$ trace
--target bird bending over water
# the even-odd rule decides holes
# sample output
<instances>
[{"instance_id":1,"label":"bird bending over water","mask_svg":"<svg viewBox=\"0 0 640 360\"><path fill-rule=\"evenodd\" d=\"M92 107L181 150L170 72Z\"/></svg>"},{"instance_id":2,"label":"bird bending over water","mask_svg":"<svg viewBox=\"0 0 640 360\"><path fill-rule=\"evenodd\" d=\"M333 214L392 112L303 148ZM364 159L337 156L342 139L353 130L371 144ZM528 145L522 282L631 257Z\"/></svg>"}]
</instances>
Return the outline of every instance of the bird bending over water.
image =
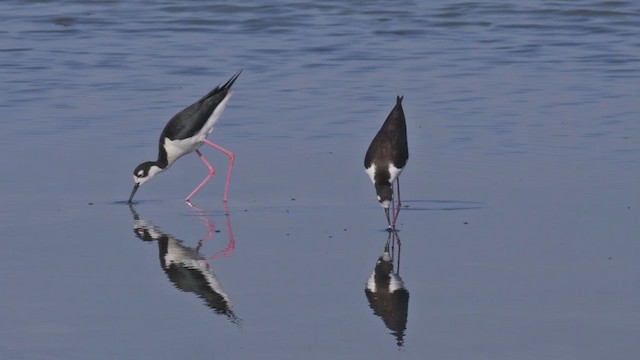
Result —
<instances>
[{"instance_id":1,"label":"bird bending over water","mask_svg":"<svg viewBox=\"0 0 640 360\"><path fill-rule=\"evenodd\" d=\"M128 202L132 203L133 198L139 187L160 173L166 170L181 157L195 151L209 170L209 174L184 200L188 201L216 174L213 167L198 149L203 144L209 145L229 156L230 162L224 196L224 202L228 202L228 192L235 156L232 152L208 140L207 137L212 131L224 110L233 92L231 88L241 72L240 70L223 85L216 87L199 100L182 110L171 118L160 135L158 159L154 161L148 161L140 164L134 169L133 176L135 183Z\"/></svg>"},{"instance_id":2,"label":"bird bending over water","mask_svg":"<svg viewBox=\"0 0 640 360\"><path fill-rule=\"evenodd\" d=\"M407 162L409 156L408 151L406 123L402 105L403 97L397 96L396 104L386 119L384 123L372 141L367 151L364 161L365 168L375 187L378 201L384 209L389 228L394 230L401 204L398 178ZM392 223L389 212L389 209L393 202L394 193L393 188L394 181L396 182L397 192L397 209Z\"/></svg>"}]
</instances>

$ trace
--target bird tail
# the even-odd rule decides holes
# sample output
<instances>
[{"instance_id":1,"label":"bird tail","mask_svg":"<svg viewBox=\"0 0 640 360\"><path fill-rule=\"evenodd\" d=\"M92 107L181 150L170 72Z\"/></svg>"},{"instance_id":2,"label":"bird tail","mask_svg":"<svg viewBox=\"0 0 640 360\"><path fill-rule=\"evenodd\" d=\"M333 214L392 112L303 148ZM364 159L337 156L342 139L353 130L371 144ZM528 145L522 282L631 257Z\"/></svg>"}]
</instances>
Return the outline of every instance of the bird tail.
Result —
<instances>
[{"instance_id":1,"label":"bird tail","mask_svg":"<svg viewBox=\"0 0 640 360\"><path fill-rule=\"evenodd\" d=\"M243 70L241 69L234 75L223 85L221 87L219 86L220 89L226 90L230 89Z\"/></svg>"},{"instance_id":2,"label":"bird tail","mask_svg":"<svg viewBox=\"0 0 640 360\"><path fill-rule=\"evenodd\" d=\"M221 93L225 93L229 91L238 77L242 72L242 70L240 70L235 74L225 83L221 86L219 85L217 86L201 98L199 101L202 102L211 97L217 94Z\"/></svg>"}]
</instances>

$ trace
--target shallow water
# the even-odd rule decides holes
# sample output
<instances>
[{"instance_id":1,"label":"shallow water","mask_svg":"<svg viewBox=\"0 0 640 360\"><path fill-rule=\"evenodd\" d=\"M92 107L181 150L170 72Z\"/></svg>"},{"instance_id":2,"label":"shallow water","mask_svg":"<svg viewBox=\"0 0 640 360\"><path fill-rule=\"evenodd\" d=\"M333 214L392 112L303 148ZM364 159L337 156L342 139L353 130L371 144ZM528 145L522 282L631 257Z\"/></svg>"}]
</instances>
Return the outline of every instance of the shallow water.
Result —
<instances>
[{"instance_id":1,"label":"shallow water","mask_svg":"<svg viewBox=\"0 0 640 360\"><path fill-rule=\"evenodd\" d=\"M640 107L636 98L640 88L640 6L632 1L427 2L282 2L268 6L259 2L202 4L195 1L130 2L116 1L5 1L0 4L1 144L0 223L4 238L0 262L0 353L3 359L122 359L196 357L307 359L401 358L564 359L629 359L640 351L633 339L640 330L638 275L640 190ZM227 217L222 201L224 178L219 176L194 198L195 211L181 200L207 173L196 156L187 156L139 191L134 209L122 204L132 189L131 171L138 163L155 158L160 131L169 117L242 68L233 97L211 139L237 154ZM365 150L399 94L403 94L409 133L410 161L401 178L404 203L399 220L401 245L393 247L398 272L409 294L405 325L402 314L391 322L368 298L364 288L387 242L384 217L362 165ZM222 175L226 172L227 157L210 149L203 150ZM167 257L169 247L191 257L184 263Z\"/></svg>"}]
</instances>

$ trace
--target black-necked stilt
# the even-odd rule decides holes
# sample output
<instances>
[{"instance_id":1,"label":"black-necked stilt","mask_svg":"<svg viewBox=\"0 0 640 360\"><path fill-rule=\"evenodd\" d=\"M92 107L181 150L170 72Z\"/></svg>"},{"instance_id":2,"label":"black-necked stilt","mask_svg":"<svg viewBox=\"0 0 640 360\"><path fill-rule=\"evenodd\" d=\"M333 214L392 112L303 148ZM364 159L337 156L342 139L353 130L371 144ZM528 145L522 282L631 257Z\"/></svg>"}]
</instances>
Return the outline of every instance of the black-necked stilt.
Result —
<instances>
[{"instance_id":1,"label":"black-necked stilt","mask_svg":"<svg viewBox=\"0 0 640 360\"><path fill-rule=\"evenodd\" d=\"M185 155L195 151L209 170L209 174L184 200L189 201L214 175L215 171L212 166L198 149L203 144L207 144L224 153L230 158L230 162L223 201L228 202L228 192L235 156L232 152L208 140L207 136L211 133L225 108L232 94L231 88L241 72L240 70L224 84L215 88L199 100L181 111L171 118L160 135L158 160L141 163L134 170L133 175L135 183L128 202L131 203L134 196L139 187L161 172L168 169L176 160Z\"/></svg>"},{"instance_id":2,"label":"black-necked stilt","mask_svg":"<svg viewBox=\"0 0 640 360\"><path fill-rule=\"evenodd\" d=\"M406 123L402 105L402 97L398 95L396 104L390 113L368 148L364 161L364 165L368 174L375 186L378 200L384 209L388 224L389 229L395 228L397 217L401 206L399 184L398 177L406 164L409 156L408 152ZM389 209L393 201L393 186L394 180L396 183L398 195L397 209L392 224L389 213Z\"/></svg>"}]
</instances>

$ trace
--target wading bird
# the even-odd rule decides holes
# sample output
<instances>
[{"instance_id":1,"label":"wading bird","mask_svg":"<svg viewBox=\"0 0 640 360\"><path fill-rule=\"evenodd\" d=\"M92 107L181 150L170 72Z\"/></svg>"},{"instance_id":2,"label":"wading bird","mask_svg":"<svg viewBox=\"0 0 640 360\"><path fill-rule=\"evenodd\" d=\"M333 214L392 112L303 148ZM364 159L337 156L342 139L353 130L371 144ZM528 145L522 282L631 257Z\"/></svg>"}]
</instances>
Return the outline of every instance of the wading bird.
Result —
<instances>
[{"instance_id":1,"label":"wading bird","mask_svg":"<svg viewBox=\"0 0 640 360\"><path fill-rule=\"evenodd\" d=\"M133 198L139 187L160 173L166 170L181 157L195 151L209 170L209 174L184 200L188 201L215 175L215 170L199 150L200 145L207 144L224 153L230 158L230 162L223 201L228 202L228 194L233 165L235 160L235 155L230 151L208 140L207 137L212 131L224 110L233 92L231 88L241 71L228 80L224 85L216 87L198 101L187 107L172 117L167 124L160 135L158 159L154 161L148 161L140 164L134 169L133 176L135 183L128 202L132 203Z\"/></svg>"},{"instance_id":2,"label":"wading bird","mask_svg":"<svg viewBox=\"0 0 640 360\"><path fill-rule=\"evenodd\" d=\"M367 151L364 161L365 168L375 187L377 198L384 210L390 231L395 227L401 204L398 178L407 162L409 156L408 152L406 123L402 103L403 97L398 96L396 104L388 116L381 128L372 141ZM397 207L392 223L389 212L389 209L393 202L393 184L395 180L397 191Z\"/></svg>"}]
</instances>

